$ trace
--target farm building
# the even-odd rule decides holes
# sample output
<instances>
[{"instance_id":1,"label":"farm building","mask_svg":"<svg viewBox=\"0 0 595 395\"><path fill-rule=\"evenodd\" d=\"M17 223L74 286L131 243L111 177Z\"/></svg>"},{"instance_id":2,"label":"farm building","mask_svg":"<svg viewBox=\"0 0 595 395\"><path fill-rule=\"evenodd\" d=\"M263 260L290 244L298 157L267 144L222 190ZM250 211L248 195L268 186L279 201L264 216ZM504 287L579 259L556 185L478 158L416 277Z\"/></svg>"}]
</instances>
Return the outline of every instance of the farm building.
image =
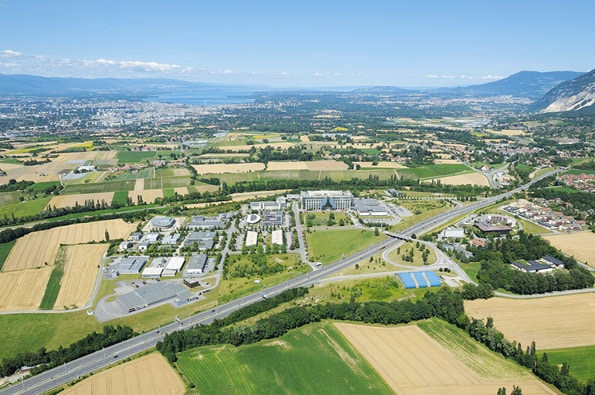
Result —
<instances>
[{"instance_id":1,"label":"farm building","mask_svg":"<svg viewBox=\"0 0 595 395\"><path fill-rule=\"evenodd\" d=\"M272 243L275 244L279 245L283 245L283 231L281 230L274 230L272 233Z\"/></svg>"},{"instance_id":2,"label":"farm building","mask_svg":"<svg viewBox=\"0 0 595 395\"><path fill-rule=\"evenodd\" d=\"M344 210L349 210L353 204L353 194L349 191L333 191L328 190L324 191L304 191L300 193L301 201L301 205L302 209L307 211L314 210L323 210L327 209Z\"/></svg>"},{"instance_id":3,"label":"farm building","mask_svg":"<svg viewBox=\"0 0 595 395\"><path fill-rule=\"evenodd\" d=\"M184 277L190 277L198 275L203 274L207 265L208 256L205 254L193 254L190 258L186 266L186 269L184 273Z\"/></svg>"},{"instance_id":4,"label":"farm building","mask_svg":"<svg viewBox=\"0 0 595 395\"><path fill-rule=\"evenodd\" d=\"M127 258L121 258L113 262L109 267L110 271L115 274L114 278L115 277L121 274L139 274L142 269L146 264L149 260L149 256L131 256Z\"/></svg>"},{"instance_id":5,"label":"farm building","mask_svg":"<svg viewBox=\"0 0 595 395\"><path fill-rule=\"evenodd\" d=\"M158 216L158 217L151 218L150 223L154 228L159 229L169 229L173 227L177 221L173 218L169 217Z\"/></svg>"},{"instance_id":6,"label":"farm building","mask_svg":"<svg viewBox=\"0 0 595 395\"><path fill-rule=\"evenodd\" d=\"M246 234L245 245L248 247L257 245L258 239L258 232L252 231L248 231Z\"/></svg>"}]
</instances>

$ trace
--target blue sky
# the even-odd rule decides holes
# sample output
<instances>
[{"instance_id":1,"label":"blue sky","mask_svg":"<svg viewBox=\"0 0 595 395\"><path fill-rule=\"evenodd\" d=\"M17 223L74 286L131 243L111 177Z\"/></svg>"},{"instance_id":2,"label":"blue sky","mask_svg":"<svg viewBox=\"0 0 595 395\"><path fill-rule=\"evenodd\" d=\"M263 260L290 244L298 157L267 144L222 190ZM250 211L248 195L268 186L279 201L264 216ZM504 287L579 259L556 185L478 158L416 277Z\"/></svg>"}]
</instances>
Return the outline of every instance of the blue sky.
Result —
<instances>
[{"instance_id":1,"label":"blue sky","mask_svg":"<svg viewBox=\"0 0 595 395\"><path fill-rule=\"evenodd\" d=\"M595 1L472 0L314 1L276 1L86 0L0 0L0 73L22 73L49 76L88 77L163 77L205 82L259 84L287 87L389 85L406 87L468 85L492 81L522 70L550 71L557 70L589 71L595 67L593 16L595 12Z\"/></svg>"}]
</instances>

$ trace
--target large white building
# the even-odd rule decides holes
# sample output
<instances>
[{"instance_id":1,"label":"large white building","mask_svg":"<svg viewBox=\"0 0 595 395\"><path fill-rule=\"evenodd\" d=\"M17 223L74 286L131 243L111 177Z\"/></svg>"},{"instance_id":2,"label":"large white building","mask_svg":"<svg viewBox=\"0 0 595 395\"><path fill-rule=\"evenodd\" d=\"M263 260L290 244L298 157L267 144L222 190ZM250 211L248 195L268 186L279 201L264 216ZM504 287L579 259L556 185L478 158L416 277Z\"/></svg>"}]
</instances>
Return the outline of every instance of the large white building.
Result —
<instances>
[{"instance_id":1,"label":"large white building","mask_svg":"<svg viewBox=\"0 0 595 395\"><path fill-rule=\"evenodd\" d=\"M353 204L353 194L349 191L336 191L325 190L321 191L303 191L300 195L302 209L309 211L314 210L323 210L327 209L340 210L349 210Z\"/></svg>"}]
</instances>

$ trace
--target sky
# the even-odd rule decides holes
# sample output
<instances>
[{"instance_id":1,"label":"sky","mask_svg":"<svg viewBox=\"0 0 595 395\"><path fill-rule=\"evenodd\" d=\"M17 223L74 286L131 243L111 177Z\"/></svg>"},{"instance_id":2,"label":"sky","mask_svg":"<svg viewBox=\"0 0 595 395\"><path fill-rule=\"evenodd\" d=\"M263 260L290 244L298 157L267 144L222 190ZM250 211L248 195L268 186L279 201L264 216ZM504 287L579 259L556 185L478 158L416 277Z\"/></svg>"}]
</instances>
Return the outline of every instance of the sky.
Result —
<instances>
[{"instance_id":1,"label":"sky","mask_svg":"<svg viewBox=\"0 0 595 395\"><path fill-rule=\"evenodd\" d=\"M68 77L170 78L209 83L264 85L275 87L324 87L385 86L418 87L469 85L494 81L522 70L551 71L559 70L588 71L595 67L593 16L595 12L595 1L527 0L371 0L367 1L333 0L268 1L254 0L233 1L169 0L0 0L0 73Z\"/></svg>"}]
</instances>

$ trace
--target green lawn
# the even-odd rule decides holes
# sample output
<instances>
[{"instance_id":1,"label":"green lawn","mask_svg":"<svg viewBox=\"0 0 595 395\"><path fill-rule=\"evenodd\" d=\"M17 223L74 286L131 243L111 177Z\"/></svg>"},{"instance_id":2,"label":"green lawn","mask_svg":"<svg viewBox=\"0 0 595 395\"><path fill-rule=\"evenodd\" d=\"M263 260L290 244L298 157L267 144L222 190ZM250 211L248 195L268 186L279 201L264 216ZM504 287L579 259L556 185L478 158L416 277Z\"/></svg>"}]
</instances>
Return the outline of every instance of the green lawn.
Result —
<instances>
[{"instance_id":1,"label":"green lawn","mask_svg":"<svg viewBox=\"0 0 595 395\"><path fill-rule=\"evenodd\" d=\"M343 337L330 323L316 323L291 331L277 339L260 342L256 344L234 347L229 345L197 348L179 354L178 367L200 393L241 394L294 394L298 393L321 394L371 393L386 394L393 394L389 387L367 362Z\"/></svg>"},{"instance_id":2,"label":"green lawn","mask_svg":"<svg viewBox=\"0 0 595 395\"><path fill-rule=\"evenodd\" d=\"M134 190L135 186L136 180L125 180L121 181L116 181L96 183L81 184L75 185L68 184L65 188L63 194L79 194L92 193L105 192L128 191Z\"/></svg>"},{"instance_id":3,"label":"green lawn","mask_svg":"<svg viewBox=\"0 0 595 395\"><path fill-rule=\"evenodd\" d=\"M128 191L116 191L114 194L112 201L113 203L117 203L121 206L126 206L128 203Z\"/></svg>"},{"instance_id":4,"label":"green lawn","mask_svg":"<svg viewBox=\"0 0 595 395\"><path fill-rule=\"evenodd\" d=\"M399 200L398 204L408 209L414 215L410 217L403 217L401 221L394 226L394 230L404 230L416 223L430 218L451 208L451 205L445 201L441 200Z\"/></svg>"},{"instance_id":5,"label":"green lawn","mask_svg":"<svg viewBox=\"0 0 595 395\"><path fill-rule=\"evenodd\" d=\"M49 181L45 182L38 182L28 188L29 190L36 191L41 191L53 186L60 186L60 182L58 181Z\"/></svg>"},{"instance_id":6,"label":"green lawn","mask_svg":"<svg viewBox=\"0 0 595 395\"><path fill-rule=\"evenodd\" d=\"M47 204L51 198L47 197L43 198L32 200L11 204L4 206L0 206L0 217L13 217L21 217L33 215L40 213L44 208Z\"/></svg>"},{"instance_id":7,"label":"green lawn","mask_svg":"<svg viewBox=\"0 0 595 395\"><path fill-rule=\"evenodd\" d=\"M17 240L13 240L13 241L5 243L0 243L0 271L2 268L4 263L16 241Z\"/></svg>"},{"instance_id":8,"label":"green lawn","mask_svg":"<svg viewBox=\"0 0 595 395\"><path fill-rule=\"evenodd\" d=\"M321 212L309 212L304 214L304 218L307 222L310 222L311 226L327 226L331 212L334 216L334 220L335 224L332 226L338 226L341 219L343 220L345 225L351 225L352 223L350 218L348 214L341 212L334 211L330 212L325 211ZM308 216L311 220L307 221Z\"/></svg>"},{"instance_id":9,"label":"green lawn","mask_svg":"<svg viewBox=\"0 0 595 395\"><path fill-rule=\"evenodd\" d=\"M414 168L400 169L396 170L402 178L417 178L422 179L455 175L460 174L472 173L474 171L463 164L437 164L435 165L428 165Z\"/></svg>"},{"instance_id":10,"label":"green lawn","mask_svg":"<svg viewBox=\"0 0 595 395\"><path fill-rule=\"evenodd\" d=\"M585 347L571 348L566 349L546 350L549 362L560 365L565 362L570 366L570 374L583 381L595 380L595 346L589 346Z\"/></svg>"},{"instance_id":11,"label":"green lawn","mask_svg":"<svg viewBox=\"0 0 595 395\"><path fill-rule=\"evenodd\" d=\"M468 263L464 263L460 264L461 267L467 274L472 280L477 281L477 275L480 269L481 269L481 265L480 262L472 262Z\"/></svg>"},{"instance_id":12,"label":"green lawn","mask_svg":"<svg viewBox=\"0 0 595 395\"><path fill-rule=\"evenodd\" d=\"M331 263L348 256L368 247L373 244L377 243L386 238L382 232L376 237L373 231L356 229L338 229L340 230L317 231L305 232L308 249L308 253L310 261L318 261L324 263Z\"/></svg>"}]
</instances>

